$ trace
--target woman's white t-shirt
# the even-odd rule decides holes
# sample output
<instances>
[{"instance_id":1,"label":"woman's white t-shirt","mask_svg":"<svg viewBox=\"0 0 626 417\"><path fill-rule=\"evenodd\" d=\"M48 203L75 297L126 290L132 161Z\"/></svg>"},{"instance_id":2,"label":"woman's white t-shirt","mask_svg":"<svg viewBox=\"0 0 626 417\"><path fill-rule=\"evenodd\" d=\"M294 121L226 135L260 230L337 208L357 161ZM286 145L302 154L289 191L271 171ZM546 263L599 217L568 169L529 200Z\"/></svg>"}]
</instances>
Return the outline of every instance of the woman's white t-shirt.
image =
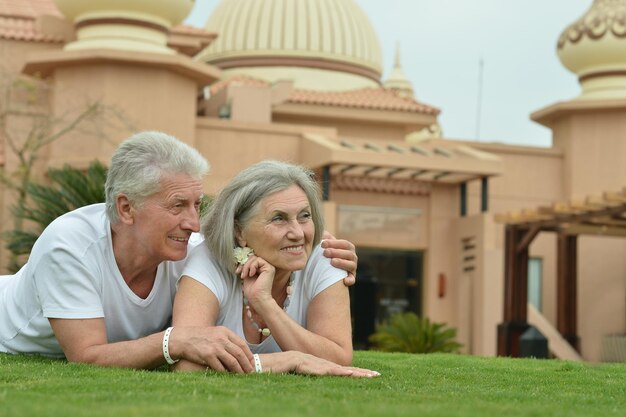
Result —
<instances>
[{"instance_id":1,"label":"woman's white t-shirt","mask_svg":"<svg viewBox=\"0 0 626 417\"><path fill-rule=\"evenodd\" d=\"M240 281L238 277L219 264L210 252L206 244L199 244L189 254L182 275L188 276L204 285L215 295L219 302L219 314L216 325L227 327L245 340L243 328L243 299ZM314 297L330 286L346 277L346 272L332 266L329 259L323 256L322 249L318 244L312 252L304 269L300 271L295 271L293 279L293 291L286 312L291 318L302 326L306 328L307 324L307 311L309 304ZM282 351L272 335L258 344L248 344L253 353L269 353Z\"/></svg>"}]
</instances>

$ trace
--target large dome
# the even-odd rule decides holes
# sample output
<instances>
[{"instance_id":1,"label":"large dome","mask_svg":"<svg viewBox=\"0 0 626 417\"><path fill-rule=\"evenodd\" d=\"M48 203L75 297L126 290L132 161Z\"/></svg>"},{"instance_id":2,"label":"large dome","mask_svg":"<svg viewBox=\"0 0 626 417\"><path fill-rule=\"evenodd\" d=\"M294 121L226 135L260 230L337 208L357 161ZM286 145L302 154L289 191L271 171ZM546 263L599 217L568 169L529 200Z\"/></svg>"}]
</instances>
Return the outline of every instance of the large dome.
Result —
<instances>
[{"instance_id":1,"label":"large dome","mask_svg":"<svg viewBox=\"0 0 626 417\"><path fill-rule=\"evenodd\" d=\"M377 36L366 15L353 0L223 0L207 21L206 30L218 33L218 39L197 55L198 60L212 64L222 69L225 77L236 74L244 74L272 82L281 79L292 79L296 87L320 90L342 90L376 86L380 85L381 69L381 53Z\"/></svg>"}]
</instances>

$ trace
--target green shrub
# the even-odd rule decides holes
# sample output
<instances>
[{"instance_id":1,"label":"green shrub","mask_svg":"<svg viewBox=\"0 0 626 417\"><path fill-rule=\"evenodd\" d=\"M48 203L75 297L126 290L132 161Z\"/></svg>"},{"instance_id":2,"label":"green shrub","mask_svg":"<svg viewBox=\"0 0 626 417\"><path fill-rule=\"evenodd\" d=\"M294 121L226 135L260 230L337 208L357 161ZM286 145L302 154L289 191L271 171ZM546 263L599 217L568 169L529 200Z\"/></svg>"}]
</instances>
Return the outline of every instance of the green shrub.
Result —
<instances>
[{"instance_id":1,"label":"green shrub","mask_svg":"<svg viewBox=\"0 0 626 417\"><path fill-rule=\"evenodd\" d=\"M419 317L415 314L411 312L395 314L391 317L390 322L377 325L376 333L370 335L369 340L373 345L373 349L388 352L424 353L443 352L458 353L461 345L454 340L456 336L456 329L452 328L446 328L445 324L441 323L432 323L427 317Z\"/></svg>"},{"instance_id":2,"label":"green shrub","mask_svg":"<svg viewBox=\"0 0 626 417\"><path fill-rule=\"evenodd\" d=\"M7 243L7 247L14 256L12 261L8 267L9 271L15 272L22 266L16 257L30 254L33 245L45 227L58 217L79 207L97 203L104 202L104 186L106 178L107 169L101 162L93 161L85 172L67 165L59 169L55 168L49 168L48 176L52 185L45 185L31 182L26 185L25 191L28 198L24 204L13 207L12 212L14 217L30 222L31 226L30 230L18 229L7 231L1 236Z\"/></svg>"}]
</instances>

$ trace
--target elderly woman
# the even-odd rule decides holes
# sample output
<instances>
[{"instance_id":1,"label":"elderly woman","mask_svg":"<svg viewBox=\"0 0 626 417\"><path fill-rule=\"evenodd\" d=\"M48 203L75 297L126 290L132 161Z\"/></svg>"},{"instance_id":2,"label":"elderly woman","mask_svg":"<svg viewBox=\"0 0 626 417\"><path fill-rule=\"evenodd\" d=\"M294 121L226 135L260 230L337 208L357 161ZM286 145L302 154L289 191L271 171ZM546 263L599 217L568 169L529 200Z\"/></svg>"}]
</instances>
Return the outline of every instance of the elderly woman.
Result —
<instances>
[{"instance_id":1,"label":"elderly woman","mask_svg":"<svg viewBox=\"0 0 626 417\"><path fill-rule=\"evenodd\" d=\"M376 376L376 372L348 367L352 360L351 326L348 291L343 282L347 272L331 266L329 259L323 256L320 241L324 229L317 185L309 171L298 166L276 161L264 161L249 167L236 176L216 198L202 224L205 241L191 252L181 278L174 306L173 324L185 326L221 325L227 327L246 340L254 355L256 370L326 373L356 376ZM178 365L177 369L192 369L197 366L188 362Z\"/></svg>"}]
</instances>

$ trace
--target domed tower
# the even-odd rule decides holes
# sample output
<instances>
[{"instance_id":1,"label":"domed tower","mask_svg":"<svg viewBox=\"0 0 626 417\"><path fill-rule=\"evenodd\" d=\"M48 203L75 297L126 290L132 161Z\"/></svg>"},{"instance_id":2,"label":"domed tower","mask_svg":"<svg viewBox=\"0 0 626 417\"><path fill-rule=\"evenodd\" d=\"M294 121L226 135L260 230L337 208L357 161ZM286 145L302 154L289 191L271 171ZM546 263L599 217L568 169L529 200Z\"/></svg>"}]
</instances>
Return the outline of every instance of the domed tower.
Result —
<instances>
[{"instance_id":1,"label":"domed tower","mask_svg":"<svg viewBox=\"0 0 626 417\"><path fill-rule=\"evenodd\" d=\"M282 0L223 0L210 17L205 29L219 34L218 39L197 55L197 59L223 69L223 77L228 78L234 75L245 75L271 82L287 79L292 80L295 88L328 91L341 91L380 86L381 70L381 54L378 38L366 15L353 0L291 0L286 2Z\"/></svg>"},{"instance_id":2,"label":"domed tower","mask_svg":"<svg viewBox=\"0 0 626 417\"><path fill-rule=\"evenodd\" d=\"M566 68L578 75L582 90L579 96L571 100L558 102L533 113L530 118L552 130L553 147L563 151L563 196L568 197L596 194L604 190L621 189L626 182L626 165L623 160L626 150L624 138L626 131L626 0L594 0L587 12L564 30L557 43L557 54Z\"/></svg>"},{"instance_id":3,"label":"domed tower","mask_svg":"<svg viewBox=\"0 0 626 417\"><path fill-rule=\"evenodd\" d=\"M60 49L41 51L29 55L23 67L23 73L49 79L52 91L50 102L51 117L65 120L92 106L101 109L114 109L117 114L123 115L124 123L103 123L99 130L100 137L87 137L79 131L72 132L60 143L51 144L47 163L54 165L70 161L88 161L96 157L105 158L113 152L113 143L100 138L122 138L134 131L143 129L162 130L194 143L198 88L214 82L219 75L219 71L213 67L202 65L177 51L180 40L169 43L170 35L180 33L174 27L183 20L193 6L193 0L95 0L91 1L73 0L53 0L64 21L75 33L75 39ZM52 0L31 0L33 7ZM190 41L190 49L197 45Z\"/></svg>"},{"instance_id":4,"label":"domed tower","mask_svg":"<svg viewBox=\"0 0 626 417\"><path fill-rule=\"evenodd\" d=\"M579 99L599 99L626 98L626 0L595 0L589 10L580 18L565 29L559 38L557 48L559 58L566 68L578 75L582 90Z\"/></svg>"},{"instance_id":5,"label":"domed tower","mask_svg":"<svg viewBox=\"0 0 626 417\"><path fill-rule=\"evenodd\" d=\"M189 13L193 5L193 0L170 0L166 2L145 0L94 0L90 1L74 0L54 0L59 9L75 26L77 40L64 46L66 50L87 50L101 48L141 52L161 53L175 55L175 51L167 47L167 40L170 29L181 22Z\"/></svg>"}]
</instances>

